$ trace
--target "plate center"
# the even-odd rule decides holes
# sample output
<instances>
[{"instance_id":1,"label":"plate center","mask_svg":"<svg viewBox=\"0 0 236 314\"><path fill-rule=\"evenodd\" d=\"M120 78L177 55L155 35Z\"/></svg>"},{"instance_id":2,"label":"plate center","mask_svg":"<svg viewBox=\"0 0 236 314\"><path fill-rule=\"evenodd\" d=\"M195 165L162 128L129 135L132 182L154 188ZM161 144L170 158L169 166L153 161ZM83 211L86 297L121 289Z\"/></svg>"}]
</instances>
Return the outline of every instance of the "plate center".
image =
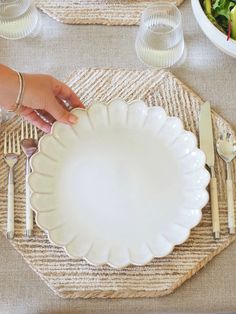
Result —
<instances>
[{"instance_id":1,"label":"plate center","mask_svg":"<svg viewBox=\"0 0 236 314\"><path fill-rule=\"evenodd\" d=\"M60 170L56 179L56 196L59 201L59 209L60 215L70 216L70 227L76 232L82 233L86 236L114 243L122 243L122 241L131 241L143 240L144 234L148 239L158 232L164 231L169 222L177 215L183 201L182 177L178 167L178 161L158 137L144 130L117 129L108 131L97 131L93 134L76 140L70 152L66 154L61 162Z\"/></svg>"}]
</instances>

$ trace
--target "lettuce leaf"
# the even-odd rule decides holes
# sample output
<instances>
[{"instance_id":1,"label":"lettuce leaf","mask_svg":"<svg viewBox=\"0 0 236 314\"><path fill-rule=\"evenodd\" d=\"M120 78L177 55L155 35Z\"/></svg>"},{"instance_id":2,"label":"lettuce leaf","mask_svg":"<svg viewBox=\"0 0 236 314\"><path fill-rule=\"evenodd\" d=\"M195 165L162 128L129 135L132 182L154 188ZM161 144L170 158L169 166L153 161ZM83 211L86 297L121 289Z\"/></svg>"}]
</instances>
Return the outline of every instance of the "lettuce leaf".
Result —
<instances>
[{"instance_id":1,"label":"lettuce leaf","mask_svg":"<svg viewBox=\"0 0 236 314\"><path fill-rule=\"evenodd\" d=\"M230 0L216 0L213 5L212 7L213 9L214 17L217 18L219 16L223 16L228 19L229 19L230 12L233 7L236 6L236 1Z\"/></svg>"},{"instance_id":2,"label":"lettuce leaf","mask_svg":"<svg viewBox=\"0 0 236 314\"><path fill-rule=\"evenodd\" d=\"M220 30L226 34L230 37L236 39L236 0L202 0L202 5L205 12L210 21ZM211 7L209 5L210 3Z\"/></svg>"}]
</instances>

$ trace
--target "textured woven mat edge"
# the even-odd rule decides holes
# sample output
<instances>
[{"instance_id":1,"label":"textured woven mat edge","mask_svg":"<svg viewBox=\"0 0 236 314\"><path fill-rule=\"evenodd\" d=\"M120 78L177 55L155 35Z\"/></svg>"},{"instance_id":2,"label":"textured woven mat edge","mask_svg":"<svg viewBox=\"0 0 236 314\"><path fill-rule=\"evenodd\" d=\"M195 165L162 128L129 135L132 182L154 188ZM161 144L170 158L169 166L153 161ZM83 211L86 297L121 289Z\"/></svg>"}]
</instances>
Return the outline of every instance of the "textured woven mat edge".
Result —
<instances>
[{"instance_id":1,"label":"textured woven mat edge","mask_svg":"<svg viewBox=\"0 0 236 314\"><path fill-rule=\"evenodd\" d=\"M95 291L78 292L74 293L71 291L61 294L56 291L54 292L62 298L71 298L69 299L78 298L82 298L86 299L91 298L146 298L159 297L171 294L187 280L191 278L194 275L201 269L217 255L230 245L236 239L236 235L231 237L230 237L228 241L226 242L219 248L209 255L199 263L197 264L195 268L188 273L177 282L168 289L160 291L151 291L139 290L135 291L133 290L105 291L93 290Z\"/></svg>"},{"instance_id":2,"label":"textured woven mat edge","mask_svg":"<svg viewBox=\"0 0 236 314\"><path fill-rule=\"evenodd\" d=\"M77 16L72 16L75 14L73 3L73 1L71 5L60 7L60 1L57 7L55 4L55 1L36 0L36 5L41 11L57 21L66 24L98 24L111 26L112 25L116 26L121 25L126 26L138 25L139 23L141 13L148 4L144 4L141 8L137 1L137 8L134 7L133 13L128 17L123 17L119 15L120 13L116 15L116 10L108 5L110 4L104 3L103 7L107 6L106 10L108 11L106 14L102 13L102 9L95 6L93 10L86 11L86 9L82 9L75 13L79 15ZM178 6L182 4L184 0L176 0L175 3ZM126 13L127 6L124 6L123 14ZM88 15L88 11L92 15L90 16ZM156 3L153 0L152 3ZM79 9L79 6L76 8ZM132 7L134 6L132 3Z\"/></svg>"}]
</instances>

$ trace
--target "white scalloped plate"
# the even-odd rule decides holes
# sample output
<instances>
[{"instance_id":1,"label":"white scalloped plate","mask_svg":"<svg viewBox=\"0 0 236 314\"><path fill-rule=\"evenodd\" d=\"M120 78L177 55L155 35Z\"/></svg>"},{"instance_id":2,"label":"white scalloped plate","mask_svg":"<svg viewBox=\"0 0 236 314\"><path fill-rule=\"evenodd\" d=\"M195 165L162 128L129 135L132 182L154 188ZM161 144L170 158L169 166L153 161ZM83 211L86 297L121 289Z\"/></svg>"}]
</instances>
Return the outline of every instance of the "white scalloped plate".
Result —
<instances>
[{"instance_id":1,"label":"white scalloped plate","mask_svg":"<svg viewBox=\"0 0 236 314\"><path fill-rule=\"evenodd\" d=\"M73 113L80 117L77 125L71 126L56 122L50 135L43 136L39 144L39 152L32 158L31 163L33 171L29 178L29 183L32 191L31 204L36 214L36 221L39 227L47 232L52 243L64 247L69 256L76 258L85 258L90 264L98 265L106 263L114 267L123 267L129 264L144 265L153 258L166 256L172 251L174 246L183 243L189 236L190 230L201 221L201 210L209 200L206 188L209 182L209 175L205 167L205 156L197 147L196 137L190 132L184 130L180 118L168 117L162 107L148 107L141 101L134 101L128 104L119 98L109 104L95 103L87 109L74 109Z\"/></svg>"}]
</instances>

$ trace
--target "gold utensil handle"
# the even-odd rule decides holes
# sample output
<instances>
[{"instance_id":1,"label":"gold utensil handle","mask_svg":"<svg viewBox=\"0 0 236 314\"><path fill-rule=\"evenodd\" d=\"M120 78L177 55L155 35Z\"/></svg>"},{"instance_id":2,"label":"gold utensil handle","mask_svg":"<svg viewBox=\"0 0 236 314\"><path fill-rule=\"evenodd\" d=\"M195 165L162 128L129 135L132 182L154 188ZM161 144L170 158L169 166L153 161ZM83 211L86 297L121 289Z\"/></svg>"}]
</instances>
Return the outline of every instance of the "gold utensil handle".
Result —
<instances>
[{"instance_id":1,"label":"gold utensil handle","mask_svg":"<svg viewBox=\"0 0 236 314\"><path fill-rule=\"evenodd\" d=\"M234 234L235 232L235 215L234 206L233 189L233 183L231 179L227 179L226 181L227 191L227 196L228 214L228 229L230 234Z\"/></svg>"},{"instance_id":2,"label":"gold utensil handle","mask_svg":"<svg viewBox=\"0 0 236 314\"><path fill-rule=\"evenodd\" d=\"M210 183L211 204L212 220L213 234L215 239L219 239L220 237L220 228L219 213L218 198L217 185L217 181L216 177L212 177Z\"/></svg>"}]
</instances>

